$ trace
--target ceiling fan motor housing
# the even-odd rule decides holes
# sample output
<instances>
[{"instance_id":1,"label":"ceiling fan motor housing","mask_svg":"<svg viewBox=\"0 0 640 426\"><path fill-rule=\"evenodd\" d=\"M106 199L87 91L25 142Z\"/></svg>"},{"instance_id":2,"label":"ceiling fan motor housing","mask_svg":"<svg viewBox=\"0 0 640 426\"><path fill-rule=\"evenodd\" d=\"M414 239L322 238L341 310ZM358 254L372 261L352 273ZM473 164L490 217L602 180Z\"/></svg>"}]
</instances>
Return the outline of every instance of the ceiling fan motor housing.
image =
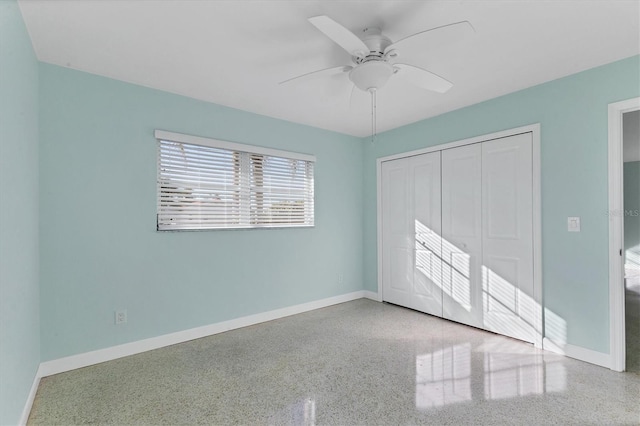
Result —
<instances>
[{"instance_id":1,"label":"ceiling fan motor housing","mask_svg":"<svg viewBox=\"0 0 640 426\"><path fill-rule=\"evenodd\" d=\"M385 48L391 44L390 40L381 34L381 30L376 27L370 27L363 30L362 40L370 51L363 57L353 57L357 65L350 71L349 76L350 80L361 90L365 91L376 90L384 86L394 72L393 66L387 62L384 52Z\"/></svg>"},{"instance_id":2,"label":"ceiling fan motor housing","mask_svg":"<svg viewBox=\"0 0 640 426\"><path fill-rule=\"evenodd\" d=\"M381 60L387 59L384 56L384 50L393 42L382 34L380 28L374 27L368 27L363 30L362 40L369 50L363 57L354 57L354 61L358 64L370 61Z\"/></svg>"}]
</instances>

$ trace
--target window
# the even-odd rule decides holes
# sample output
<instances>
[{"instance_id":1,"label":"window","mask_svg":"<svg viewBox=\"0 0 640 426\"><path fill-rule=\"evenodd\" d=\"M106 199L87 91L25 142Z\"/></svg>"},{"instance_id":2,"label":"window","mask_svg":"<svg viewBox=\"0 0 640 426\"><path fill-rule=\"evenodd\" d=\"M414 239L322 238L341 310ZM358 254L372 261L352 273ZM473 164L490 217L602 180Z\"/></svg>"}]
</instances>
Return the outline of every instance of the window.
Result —
<instances>
[{"instance_id":1,"label":"window","mask_svg":"<svg viewBox=\"0 0 640 426\"><path fill-rule=\"evenodd\" d=\"M157 230L186 230L248 228L303 227L314 226L314 156L245 145L156 130L155 135L158 144L157 187L158 200Z\"/></svg>"}]
</instances>

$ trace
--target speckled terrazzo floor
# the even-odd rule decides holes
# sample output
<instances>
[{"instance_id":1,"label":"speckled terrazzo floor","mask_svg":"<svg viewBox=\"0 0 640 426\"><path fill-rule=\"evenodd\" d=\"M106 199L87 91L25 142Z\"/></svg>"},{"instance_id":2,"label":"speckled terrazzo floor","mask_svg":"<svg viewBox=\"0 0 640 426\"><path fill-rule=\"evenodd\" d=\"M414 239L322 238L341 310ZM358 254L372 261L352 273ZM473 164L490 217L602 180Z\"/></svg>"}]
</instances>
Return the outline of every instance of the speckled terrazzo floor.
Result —
<instances>
[{"instance_id":1,"label":"speckled terrazzo floor","mask_svg":"<svg viewBox=\"0 0 640 426\"><path fill-rule=\"evenodd\" d=\"M640 374L616 373L604 368L538 350L527 344L394 306L362 299L149 352L45 378L41 381L29 421L30 425L51 424L325 424L331 425L391 424L640 424Z\"/></svg>"}]
</instances>

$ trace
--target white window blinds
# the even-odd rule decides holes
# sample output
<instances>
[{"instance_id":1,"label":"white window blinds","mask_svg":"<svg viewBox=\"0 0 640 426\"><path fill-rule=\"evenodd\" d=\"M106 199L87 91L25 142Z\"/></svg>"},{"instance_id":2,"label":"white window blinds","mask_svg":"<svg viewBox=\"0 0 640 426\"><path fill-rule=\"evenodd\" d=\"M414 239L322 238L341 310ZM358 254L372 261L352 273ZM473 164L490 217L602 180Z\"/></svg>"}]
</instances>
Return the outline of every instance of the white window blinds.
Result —
<instances>
[{"instance_id":1,"label":"white window blinds","mask_svg":"<svg viewBox=\"0 0 640 426\"><path fill-rule=\"evenodd\" d=\"M314 156L288 152L160 131L155 131L158 144L158 170L157 187L158 197L157 230L185 230L314 226Z\"/></svg>"}]
</instances>

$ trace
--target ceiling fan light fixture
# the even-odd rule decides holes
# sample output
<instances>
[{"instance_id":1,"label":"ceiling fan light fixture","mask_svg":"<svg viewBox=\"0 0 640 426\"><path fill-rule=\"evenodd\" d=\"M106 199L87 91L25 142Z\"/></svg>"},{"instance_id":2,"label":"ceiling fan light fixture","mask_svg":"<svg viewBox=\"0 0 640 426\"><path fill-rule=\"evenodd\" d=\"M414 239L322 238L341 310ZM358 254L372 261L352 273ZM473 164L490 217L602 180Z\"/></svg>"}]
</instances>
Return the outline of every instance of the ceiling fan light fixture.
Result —
<instances>
[{"instance_id":1,"label":"ceiling fan light fixture","mask_svg":"<svg viewBox=\"0 0 640 426\"><path fill-rule=\"evenodd\" d=\"M379 61L370 61L358 65L350 71L349 76L350 80L354 83L357 88L364 91L368 91L372 89L378 89L385 85L388 80L394 72L393 66L387 62Z\"/></svg>"}]
</instances>

